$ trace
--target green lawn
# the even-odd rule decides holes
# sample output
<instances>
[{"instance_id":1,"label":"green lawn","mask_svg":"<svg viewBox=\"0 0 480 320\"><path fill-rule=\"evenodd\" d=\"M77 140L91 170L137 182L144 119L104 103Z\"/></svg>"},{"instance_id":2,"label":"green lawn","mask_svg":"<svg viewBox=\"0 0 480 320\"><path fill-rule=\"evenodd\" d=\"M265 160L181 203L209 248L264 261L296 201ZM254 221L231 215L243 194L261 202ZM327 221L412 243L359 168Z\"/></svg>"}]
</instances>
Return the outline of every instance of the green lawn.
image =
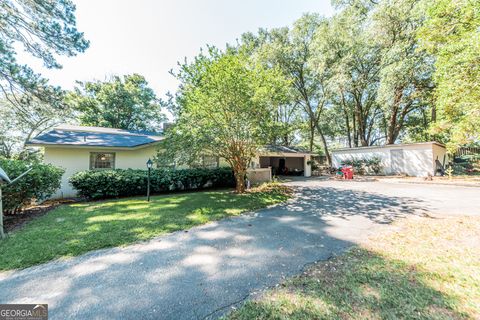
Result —
<instances>
[{"instance_id":1,"label":"green lawn","mask_svg":"<svg viewBox=\"0 0 480 320\"><path fill-rule=\"evenodd\" d=\"M149 204L144 198L130 198L96 202L80 203L62 206L37 219L32 221L22 228L10 234L6 240L0 241L0 270L6 270L26 267L42 263L61 257L75 256L92 250L123 245L137 241L149 239L162 234L189 228L193 226L230 216L234 216L247 211L261 208L284 201L288 198L288 194L279 188L269 188L259 191L239 195L229 191L200 192L153 196Z\"/></svg>"},{"instance_id":2,"label":"green lawn","mask_svg":"<svg viewBox=\"0 0 480 320\"><path fill-rule=\"evenodd\" d=\"M320 262L309 268L301 275L288 280L279 287L269 291L256 300L248 302L242 307L228 316L230 320L237 319L480 319L480 218L463 217L442 219L420 218L399 222L391 231L373 238L365 246L353 248L345 254L325 262Z\"/></svg>"}]
</instances>

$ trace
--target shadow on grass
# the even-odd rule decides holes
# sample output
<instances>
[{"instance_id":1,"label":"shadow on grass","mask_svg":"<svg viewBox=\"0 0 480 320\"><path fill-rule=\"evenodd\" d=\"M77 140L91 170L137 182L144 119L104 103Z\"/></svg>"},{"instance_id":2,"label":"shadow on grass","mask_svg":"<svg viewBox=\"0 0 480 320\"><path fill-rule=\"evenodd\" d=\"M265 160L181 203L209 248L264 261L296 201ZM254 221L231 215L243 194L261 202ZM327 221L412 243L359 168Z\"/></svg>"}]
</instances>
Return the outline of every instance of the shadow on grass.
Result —
<instances>
[{"instance_id":1,"label":"shadow on grass","mask_svg":"<svg viewBox=\"0 0 480 320\"><path fill-rule=\"evenodd\" d=\"M429 279L441 277L440 275L424 270L419 270L416 266L407 264L402 261L389 259L374 252L359 248L355 248L344 255L324 262L320 262L309 268L301 275L283 283L281 288L275 289L256 300L247 302L243 307L229 315L227 319L375 319L465 319L469 318L467 314L457 311L455 306L458 302L456 297L450 296L431 287L428 283Z\"/></svg>"},{"instance_id":2,"label":"shadow on grass","mask_svg":"<svg viewBox=\"0 0 480 320\"><path fill-rule=\"evenodd\" d=\"M243 212L257 209L286 200L287 197L279 193L250 194L240 195L225 190L221 191L186 193L154 196L149 203L143 198L129 198L64 205L29 223L23 228L9 234L9 238L0 242L0 270L6 270L14 268L22 268L48 261L59 257L74 256L93 250L127 244L180 230L226 217L238 215Z\"/></svg>"}]
</instances>

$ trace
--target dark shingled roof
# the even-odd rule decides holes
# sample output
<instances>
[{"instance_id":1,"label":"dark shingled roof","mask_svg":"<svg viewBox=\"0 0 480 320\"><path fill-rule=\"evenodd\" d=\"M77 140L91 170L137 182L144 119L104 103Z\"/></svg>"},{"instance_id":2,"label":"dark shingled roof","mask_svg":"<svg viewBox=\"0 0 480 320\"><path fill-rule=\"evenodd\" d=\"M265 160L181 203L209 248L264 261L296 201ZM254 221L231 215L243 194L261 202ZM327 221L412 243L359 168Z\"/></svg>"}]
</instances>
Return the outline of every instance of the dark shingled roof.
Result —
<instances>
[{"instance_id":1,"label":"dark shingled roof","mask_svg":"<svg viewBox=\"0 0 480 320\"><path fill-rule=\"evenodd\" d=\"M35 138L30 140L27 144L32 145L55 145L78 146L109 147L132 148L157 142L162 140L163 136L159 133L135 131L108 128L94 127L72 126L69 125L55 128L46 133L40 135Z\"/></svg>"}]
</instances>

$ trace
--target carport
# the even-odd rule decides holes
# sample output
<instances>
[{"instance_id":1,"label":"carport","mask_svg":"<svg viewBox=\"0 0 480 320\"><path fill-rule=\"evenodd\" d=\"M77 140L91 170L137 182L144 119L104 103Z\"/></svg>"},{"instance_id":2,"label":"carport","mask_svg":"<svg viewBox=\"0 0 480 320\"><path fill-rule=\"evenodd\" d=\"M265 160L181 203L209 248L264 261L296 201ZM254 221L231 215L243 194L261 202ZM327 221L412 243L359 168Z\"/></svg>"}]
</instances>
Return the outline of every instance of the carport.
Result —
<instances>
[{"instance_id":1,"label":"carport","mask_svg":"<svg viewBox=\"0 0 480 320\"><path fill-rule=\"evenodd\" d=\"M262 148L254 162L254 166L258 168L271 168L272 174L277 175L304 176L307 177L311 176L311 166L310 162L312 153L298 148L281 146L267 146Z\"/></svg>"}]
</instances>

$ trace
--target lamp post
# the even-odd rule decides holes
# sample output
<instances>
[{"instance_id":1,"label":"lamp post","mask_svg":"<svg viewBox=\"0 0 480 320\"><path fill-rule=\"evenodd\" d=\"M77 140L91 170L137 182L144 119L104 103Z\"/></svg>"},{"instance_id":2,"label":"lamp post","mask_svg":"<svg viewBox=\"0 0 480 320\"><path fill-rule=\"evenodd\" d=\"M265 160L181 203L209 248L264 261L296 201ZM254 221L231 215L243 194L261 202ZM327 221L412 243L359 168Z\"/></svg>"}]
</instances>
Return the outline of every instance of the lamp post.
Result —
<instances>
[{"instance_id":1,"label":"lamp post","mask_svg":"<svg viewBox=\"0 0 480 320\"><path fill-rule=\"evenodd\" d=\"M147 201L150 201L150 181L151 169L153 165L153 161L150 159L148 159L148 161L146 163L148 169L147 184Z\"/></svg>"}]
</instances>

